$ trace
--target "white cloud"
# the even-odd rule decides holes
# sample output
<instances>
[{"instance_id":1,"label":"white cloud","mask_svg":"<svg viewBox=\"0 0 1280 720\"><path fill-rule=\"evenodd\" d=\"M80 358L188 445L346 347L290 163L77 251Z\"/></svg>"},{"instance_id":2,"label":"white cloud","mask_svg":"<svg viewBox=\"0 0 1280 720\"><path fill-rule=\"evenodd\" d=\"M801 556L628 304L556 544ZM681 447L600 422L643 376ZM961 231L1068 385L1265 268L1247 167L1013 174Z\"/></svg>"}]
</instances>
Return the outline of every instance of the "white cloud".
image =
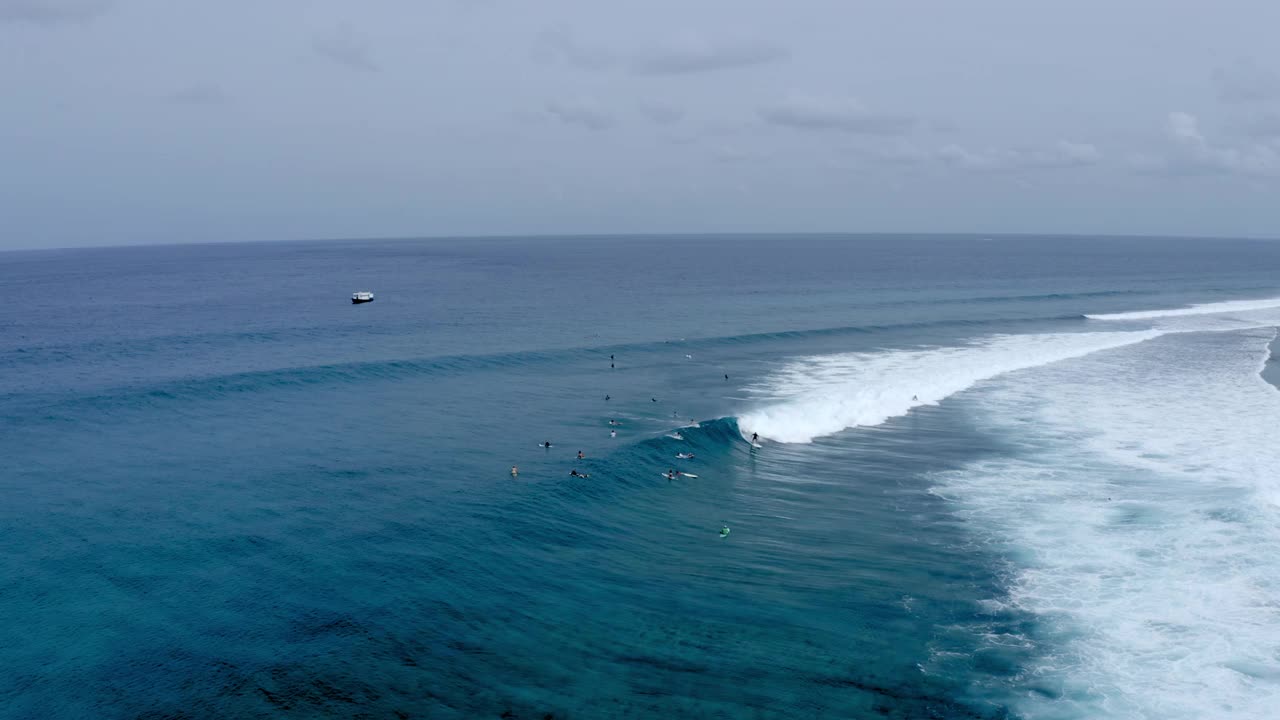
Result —
<instances>
[{"instance_id":1,"label":"white cloud","mask_svg":"<svg viewBox=\"0 0 1280 720\"><path fill-rule=\"evenodd\" d=\"M373 60L367 44L363 37L357 34L349 24L342 24L333 31L317 37L313 40L313 49L321 56L354 70L369 72L378 71L379 67Z\"/></svg>"},{"instance_id":2,"label":"white cloud","mask_svg":"<svg viewBox=\"0 0 1280 720\"><path fill-rule=\"evenodd\" d=\"M1096 165L1102 162L1103 154L1095 145L1064 140L1047 147L997 148L975 149L957 144L949 144L936 149L926 149L907 143L877 147L861 147L854 150L857 155L884 162L922 166L940 166L969 171L1008 171L1076 168Z\"/></svg>"},{"instance_id":3,"label":"white cloud","mask_svg":"<svg viewBox=\"0 0 1280 720\"><path fill-rule=\"evenodd\" d=\"M721 164L740 164L761 163L765 158L765 154L758 149L750 149L737 145L721 145L711 149L710 154L711 158Z\"/></svg>"},{"instance_id":4,"label":"white cloud","mask_svg":"<svg viewBox=\"0 0 1280 720\"><path fill-rule=\"evenodd\" d=\"M891 135L909 132L916 124L915 119L907 116L873 112L854 99L803 95L794 95L778 103L763 108L758 112L761 118L771 124L805 130L828 131L878 135Z\"/></svg>"},{"instance_id":5,"label":"white cloud","mask_svg":"<svg viewBox=\"0 0 1280 720\"><path fill-rule=\"evenodd\" d=\"M565 124L574 125L597 131L609 129L615 125L614 115L594 101L585 99L564 101L553 101L548 103L546 108L549 113Z\"/></svg>"},{"instance_id":6,"label":"white cloud","mask_svg":"<svg viewBox=\"0 0 1280 720\"><path fill-rule=\"evenodd\" d=\"M572 32L565 28L557 28L544 31L537 36L534 47L534 56L545 61L560 62L583 70L601 70L610 68L617 64L618 58L614 52L608 49L579 42Z\"/></svg>"},{"instance_id":7,"label":"white cloud","mask_svg":"<svg viewBox=\"0 0 1280 720\"><path fill-rule=\"evenodd\" d=\"M1166 121L1166 132L1170 146L1166 156L1153 162L1149 160L1139 160L1139 169L1177 174L1223 174L1262 177L1280 177L1280 142L1274 140L1236 146L1220 144L1210 141L1201 130L1198 119L1191 114L1176 111L1169 114Z\"/></svg>"},{"instance_id":8,"label":"white cloud","mask_svg":"<svg viewBox=\"0 0 1280 720\"><path fill-rule=\"evenodd\" d=\"M1175 111L1170 113L1166 122L1166 131L1170 138L1176 143L1183 145L1204 144L1204 139L1199 130L1198 121L1195 117L1187 113Z\"/></svg>"},{"instance_id":9,"label":"white cloud","mask_svg":"<svg viewBox=\"0 0 1280 720\"><path fill-rule=\"evenodd\" d=\"M0 22L26 23L44 26L49 26L88 21L107 11L112 5L111 0L0 0Z\"/></svg>"},{"instance_id":10,"label":"white cloud","mask_svg":"<svg viewBox=\"0 0 1280 720\"><path fill-rule=\"evenodd\" d=\"M633 73L643 75L670 75L696 73L764 64L788 58L788 51L764 42L744 40L712 40L696 35L690 35L675 41L637 54L628 65Z\"/></svg>"},{"instance_id":11,"label":"white cloud","mask_svg":"<svg viewBox=\"0 0 1280 720\"><path fill-rule=\"evenodd\" d=\"M673 124L680 121L684 116L684 111L678 108L669 105L657 103L645 103L640 108L640 113L645 117L655 123L665 125Z\"/></svg>"},{"instance_id":12,"label":"white cloud","mask_svg":"<svg viewBox=\"0 0 1280 720\"><path fill-rule=\"evenodd\" d=\"M566 28L557 28L539 33L534 48L535 57L585 70L606 70L619 69L635 75L674 75L699 73L758 65L782 60L790 55L785 49L762 41L747 39L710 38L692 32L648 47L625 49L613 49L582 42Z\"/></svg>"},{"instance_id":13,"label":"white cloud","mask_svg":"<svg viewBox=\"0 0 1280 720\"><path fill-rule=\"evenodd\" d=\"M210 84L196 84L177 89L164 97L165 100L176 104L203 105L212 105L224 103L229 99L226 94L219 86Z\"/></svg>"}]
</instances>

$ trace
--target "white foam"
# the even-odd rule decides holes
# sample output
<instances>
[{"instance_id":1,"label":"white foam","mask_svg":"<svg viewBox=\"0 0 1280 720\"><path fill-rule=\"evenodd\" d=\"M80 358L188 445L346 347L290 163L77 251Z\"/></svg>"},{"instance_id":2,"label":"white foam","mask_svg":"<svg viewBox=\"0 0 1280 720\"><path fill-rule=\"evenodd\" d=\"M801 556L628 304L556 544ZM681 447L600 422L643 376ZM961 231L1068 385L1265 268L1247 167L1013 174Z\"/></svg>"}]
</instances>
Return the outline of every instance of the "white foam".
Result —
<instances>
[{"instance_id":1,"label":"white foam","mask_svg":"<svg viewBox=\"0 0 1280 720\"><path fill-rule=\"evenodd\" d=\"M1161 334L1158 330L995 336L957 347L842 354L805 358L788 364L760 386L753 388L759 407L739 415L739 427L745 436L754 432L776 441L800 444L853 427L878 425L891 417L903 415L918 405L935 403L980 382L1008 372L1039 366L1148 340Z\"/></svg>"},{"instance_id":2,"label":"white foam","mask_svg":"<svg viewBox=\"0 0 1280 720\"><path fill-rule=\"evenodd\" d=\"M1020 441L1026 452L936 476L938 490L1016 567L1004 602L1039 619L1040 660L1025 674L1029 682L1061 688L1060 696L1021 692L1016 711L1026 718L1259 718L1276 716L1280 700L1280 472L1280 393L1258 376L1274 331L1169 335L1147 343L1004 377L986 386L975 401L994 430Z\"/></svg>"},{"instance_id":3,"label":"white foam","mask_svg":"<svg viewBox=\"0 0 1280 720\"><path fill-rule=\"evenodd\" d=\"M1101 314L1085 314L1086 318L1096 320L1138 320L1251 311L1280 308L1280 297L1271 298L1198 304L1183 308Z\"/></svg>"}]
</instances>

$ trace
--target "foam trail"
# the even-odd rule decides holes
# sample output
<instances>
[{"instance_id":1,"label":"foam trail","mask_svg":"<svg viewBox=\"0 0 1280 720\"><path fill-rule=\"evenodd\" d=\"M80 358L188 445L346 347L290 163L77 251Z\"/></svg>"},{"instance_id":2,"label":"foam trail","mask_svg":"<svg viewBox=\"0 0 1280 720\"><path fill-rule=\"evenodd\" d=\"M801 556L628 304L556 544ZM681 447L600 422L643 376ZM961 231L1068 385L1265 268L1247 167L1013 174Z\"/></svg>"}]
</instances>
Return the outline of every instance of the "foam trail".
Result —
<instances>
[{"instance_id":1,"label":"foam trail","mask_svg":"<svg viewBox=\"0 0 1280 720\"><path fill-rule=\"evenodd\" d=\"M974 400L994 431L1019 440L1026 451L936 476L938 494L951 500L973 528L1013 562L1006 603L1037 618L1039 656L1025 676L1053 693L1019 693L1018 712L1025 718L1108 718L1177 719L1274 717L1280 698L1280 478L1280 446L1275 441L1280 421L1280 392L1259 377L1274 330L1227 333L1169 334L1149 343L999 379Z\"/></svg>"},{"instance_id":2,"label":"foam trail","mask_svg":"<svg viewBox=\"0 0 1280 720\"><path fill-rule=\"evenodd\" d=\"M776 442L803 443L853 427L877 425L922 404L932 404L981 382L1008 372L1035 367L1148 340L1162 334L1158 329L1141 331L1046 334L996 336L960 347L841 354L806 358L791 363L753 390L768 402L762 407L739 415L739 426L745 434L755 432Z\"/></svg>"},{"instance_id":3,"label":"foam trail","mask_svg":"<svg viewBox=\"0 0 1280 720\"><path fill-rule=\"evenodd\" d=\"M1101 314L1085 314L1086 318L1094 320L1138 320L1237 312L1242 312L1280 308L1280 297L1271 298L1198 304L1183 308Z\"/></svg>"}]
</instances>

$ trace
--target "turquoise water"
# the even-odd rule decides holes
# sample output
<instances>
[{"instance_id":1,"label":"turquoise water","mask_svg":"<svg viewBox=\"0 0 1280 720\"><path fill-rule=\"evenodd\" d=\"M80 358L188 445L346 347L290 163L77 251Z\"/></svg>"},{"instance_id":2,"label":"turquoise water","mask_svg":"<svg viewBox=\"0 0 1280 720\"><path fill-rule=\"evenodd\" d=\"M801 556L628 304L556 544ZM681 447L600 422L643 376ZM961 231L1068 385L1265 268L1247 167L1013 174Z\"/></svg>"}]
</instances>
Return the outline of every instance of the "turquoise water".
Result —
<instances>
[{"instance_id":1,"label":"turquoise water","mask_svg":"<svg viewBox=\"0 0 1280 720\"><path fill-rule=\"evenodd\" d=\"M1280 395L1260 377L1280 316L1280 244L1247 241L872 236L703 236L286 243L0 253L0 284L15 301L0 310L0 659L0 716L18 718L251 717L502 717L944 718L1249 717L1278 699L1276 529L1272 437L1280 417ZM351 306L351 291L375 290L375 303ZM1165 313L1197 303L1221 303L1192 314ZM760 432L763 447L753 450L741 433ZM700 475L668 482L668 467Z\"/></svg>"}]
</instances>

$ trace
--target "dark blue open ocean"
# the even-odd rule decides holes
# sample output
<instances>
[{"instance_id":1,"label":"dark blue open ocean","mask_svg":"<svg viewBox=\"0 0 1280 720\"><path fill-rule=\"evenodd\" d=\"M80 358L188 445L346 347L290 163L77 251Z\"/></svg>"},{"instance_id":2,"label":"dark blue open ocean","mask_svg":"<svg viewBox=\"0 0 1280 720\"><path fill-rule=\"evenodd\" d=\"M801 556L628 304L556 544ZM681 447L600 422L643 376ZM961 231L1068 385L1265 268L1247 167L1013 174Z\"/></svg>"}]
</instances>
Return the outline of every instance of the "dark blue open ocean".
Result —
<instances>
[{"instance_id":1,"label":"dark blue open ocean","mask_svg":"<svg viewBox=\"0 0 1280 720\"><path fill-rule=\"evenodd\" d=\"M1280 401L1268 352L1280 321L1280 243L1188 239L858 236L718 236L279 243L0 253L0 700L4 719L141 718L1251 718L1274 717L1280 698ZM368 289L377 300L353 307L350 293ZM699 475L667 480L668 468Z\"/></svg>"}]
</instances>

